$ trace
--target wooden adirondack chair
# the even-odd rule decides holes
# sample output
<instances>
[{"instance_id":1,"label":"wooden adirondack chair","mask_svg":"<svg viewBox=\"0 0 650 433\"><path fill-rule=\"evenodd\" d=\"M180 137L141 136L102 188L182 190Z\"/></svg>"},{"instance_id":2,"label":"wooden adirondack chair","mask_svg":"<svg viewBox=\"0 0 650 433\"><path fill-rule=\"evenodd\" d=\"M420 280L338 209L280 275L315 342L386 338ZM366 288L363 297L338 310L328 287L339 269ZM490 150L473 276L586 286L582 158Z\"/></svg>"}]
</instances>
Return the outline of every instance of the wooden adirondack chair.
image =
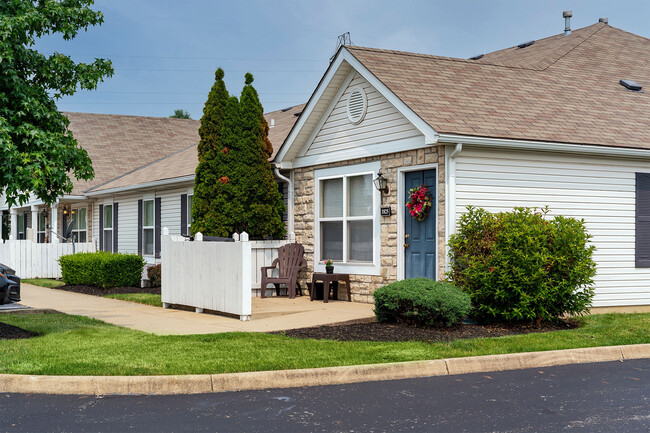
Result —
<instances>
[{"instance_id":1,"label":"wooden adirondack chair","mask_svg":"<svg viewBox=\"0 0 650 433\"><path fill-rule=\"evenodd\" d=\"M261 268L261 297L266 298L267 284L274 284L277 292L280 283L287 286L289 298L292 299L296 297L296 287L302 296L302 291L297 279L299 270L308 265L304 257L304 248L301 244L295 243L291 243L278 248L278 257L273 261L271 266ZM280 274L276 277L272 277L268 276L268 271L277 268Z\"/></svg>"}]
</instances>

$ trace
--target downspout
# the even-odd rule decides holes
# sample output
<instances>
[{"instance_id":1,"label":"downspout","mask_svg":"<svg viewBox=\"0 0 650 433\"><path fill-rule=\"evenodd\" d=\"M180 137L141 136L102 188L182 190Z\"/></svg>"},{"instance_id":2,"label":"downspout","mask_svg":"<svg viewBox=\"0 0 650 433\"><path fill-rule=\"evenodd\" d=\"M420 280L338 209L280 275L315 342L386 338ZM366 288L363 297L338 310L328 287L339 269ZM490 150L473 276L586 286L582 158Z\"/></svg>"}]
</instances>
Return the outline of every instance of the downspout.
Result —
<instances>
[{"instance_id":1,"label":"downspout","mask_svg":"<svg viewBox=\"0 0 650 433\"><path fill-rule=\"evenodd\" d=\"M455 216L456 186L456 159L461 152L463 147L462 143L457 143L451 152L446 153L445 171L446 175L445 190L446 188L446 198L445 209L446 213L445 224L445 256L446 269L449 270L449 263L447 259L449 251L448 244L449 238L451 234L455 233Z\"/></svg>"},{"instance_id":2,"label":"downspout","mask_svg":"<svg viewBox=\"0 0 650 433\"><path fill-rule=\"evenodd\" d=\"M287 177L281 174L279 169L276 165L274 168L274 172L278 178L288 183L287 213L288 217L287 238L292 241L296 240L295 239L294 226L294 192L293 173L292 169L290 173L290 177Z\"/></svg>"}]
</instances>

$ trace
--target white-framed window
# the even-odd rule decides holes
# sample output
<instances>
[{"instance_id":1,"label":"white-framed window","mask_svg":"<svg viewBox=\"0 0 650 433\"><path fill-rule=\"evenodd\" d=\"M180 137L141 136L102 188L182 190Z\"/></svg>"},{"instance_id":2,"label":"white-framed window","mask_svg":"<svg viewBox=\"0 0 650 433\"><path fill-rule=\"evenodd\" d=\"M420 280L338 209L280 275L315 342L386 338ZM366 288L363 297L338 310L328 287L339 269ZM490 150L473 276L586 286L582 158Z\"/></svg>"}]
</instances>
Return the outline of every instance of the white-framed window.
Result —
<instances>
[{"instance_id":1,"label":"white-framed window","mask_svg":"<svg viewBox=\"0 0 650 433\"><path fill-rule=\"evenodd\" d=\"M102 230L103 242L103 251L113 252L113 204L103 205L103 226Z\"/></svg>"},{"instance_id":2,"label":"white-framed window","mask_svg":"<svg viewBox=\"0 0 650 433\"><path fill-rule=\"evenodd\" d=\"M154 256L154 207L154 199L143 200L142 223L142 231L143 229L142 238L143 242L142 247L143 247L142 256Z\"/></svg>"},{"instance_id":3,"label":"white-framed window","mask_svg":"<svg viewBox=\"0 0 650 433\"><path fill-rule=\"evenodd\" d=\"M71 219L73 220L72 233L73 238L75 242L87 242L87 208L73 208L71 212Z\"/></svg>"},{"instance_id":4,"label":"white-framed window","mask_svg":"<svg viewBox=\"0 0 650 433\"><path fill-rule=\"evenodd\" d=\"M315 172L315 258L314 269L320 272L324 271L323 260L332 259L335 266L335 272L379 275L380 228L379 211L380 195L373 185L373 180L380 169L380 162L317 170Z\"/></svg>"},{"instance_id":5,"label":"white-framed window","mask_svg":"<svg viewBox=\"0 0 650 433\"><path fill-rule=\"evenodd\" d=\"M188 193L187 198L187 214L186 212L187 218L187 232L188 236L191 232L191 225L193 221L192 214L192 207L193 195Z\"/></svg>"},{"instance_id":6,"label":"white-framed window","mask_svg":"<svg viewBox=\"0 0 650 433\"><path fill-rule=\"evenodd\" d=\"M17 238L15 239L21 240L25 240L26 238L26 234L25 219L26 221L25 213L20 213L17 215L18 223Z\"/></svg>"},{"instance_id":7,"label":"white-framed window","mask_svg":"<svg viewBox=\"0 0 650 433\"><path fill-rule=\"evenodd\" d=\"M46 216L41 212L39 212L38 215L37 232L37 236L36 234L37 243L45 243L46 235Z\"/></svg>"}]
</instances>

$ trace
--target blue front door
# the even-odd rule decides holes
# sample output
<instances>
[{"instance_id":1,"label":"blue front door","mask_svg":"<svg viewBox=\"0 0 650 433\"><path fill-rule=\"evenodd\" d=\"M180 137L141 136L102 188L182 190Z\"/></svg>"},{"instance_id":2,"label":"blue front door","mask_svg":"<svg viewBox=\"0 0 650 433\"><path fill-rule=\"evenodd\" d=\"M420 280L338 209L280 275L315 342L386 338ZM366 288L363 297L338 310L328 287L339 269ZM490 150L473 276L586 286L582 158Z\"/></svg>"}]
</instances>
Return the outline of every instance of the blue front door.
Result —
<instances>
[{"instance_id":1,"label":"blue front door","mask_svg":"<svg viewBox=\"0 0 650 433\"><path fill-rule=\"evenodd\" d=\"M404 240L405 278L417 278L421 277L435 279L436 275L436 217L437 213L436 204L436 170L406 172L405 177L405 197L408 202L410 189L422 185L427 185L432 199L432 207L426 219L420 222L412 217L404 206L404 232L405 236Z\"/></svg>"}]
</instances>

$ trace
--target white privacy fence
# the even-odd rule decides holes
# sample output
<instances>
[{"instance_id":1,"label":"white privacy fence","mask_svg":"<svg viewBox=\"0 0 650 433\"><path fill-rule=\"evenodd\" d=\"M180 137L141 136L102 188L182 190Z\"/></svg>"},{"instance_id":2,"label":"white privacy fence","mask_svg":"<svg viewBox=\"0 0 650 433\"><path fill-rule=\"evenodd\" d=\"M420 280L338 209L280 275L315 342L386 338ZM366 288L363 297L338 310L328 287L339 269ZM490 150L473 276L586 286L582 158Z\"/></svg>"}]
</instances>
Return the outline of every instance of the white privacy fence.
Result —
<instances>
[{"instance_id":1,"label":"white privacy fence","mask_svg":"<svg viewBox=\"0 0 650 433\"><path fill-rule=\"evenodd\" d=\"M261 266L269 266L277 256L277 247L284 245L287 241L249 241L246 233L233 236L236 242L206 242L198 232L193 242L181 236L170 236L167 228L163 228L161 243L162 286L161 291L163 306L167 308L174 304L185 306L194 307L197 312L201 312L205 309L236 315L242 320L249 320L251 315L253 288L259 288L261 276L260 270Z\"/></svg>"},{"instance_id":2,"label":"white privacy fence","mask_svg":"<svg viewBox=\"0 0 650 433\"><path fill-rule=\"evenodd\" d=\"M30 240L9 240L2 243L0 241L0 262L14 269L20 278L61 278L61 270L58 260L61 256L73 253L73 243L36 243ZM96 245L92 242L85 243L75 243L74 248L75 252L96 252Z\"/></svg>"}]
</instances>

